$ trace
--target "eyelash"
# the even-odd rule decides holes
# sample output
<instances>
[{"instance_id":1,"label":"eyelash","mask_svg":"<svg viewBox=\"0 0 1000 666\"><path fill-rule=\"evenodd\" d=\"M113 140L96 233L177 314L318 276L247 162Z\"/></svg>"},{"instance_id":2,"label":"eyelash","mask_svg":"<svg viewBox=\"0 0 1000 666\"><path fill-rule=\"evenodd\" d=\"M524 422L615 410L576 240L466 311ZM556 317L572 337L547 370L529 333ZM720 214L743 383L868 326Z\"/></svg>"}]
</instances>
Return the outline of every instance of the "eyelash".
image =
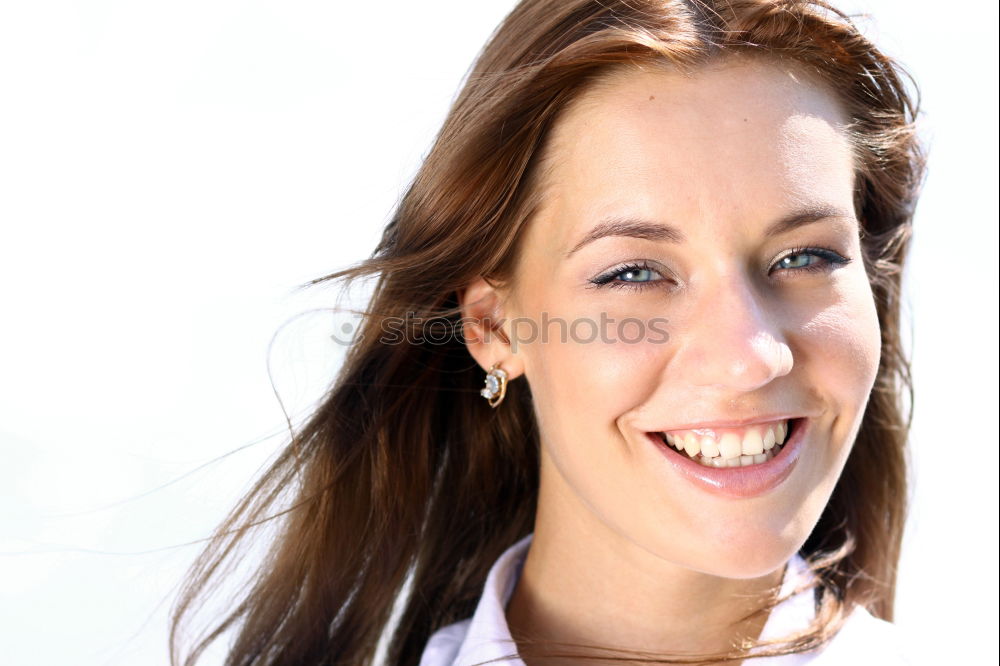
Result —
<instances>
[{"instance_id":1,"label":"eyelash","mask_svg":"<svg viewBox=\"0 0 1000 666\"><path fill-rule=\"evenodd\" d=\"M660 273L646 261L629 263L615 268L610 271L590 280L594 288L610 287L616 289L642 290L654 286L658 283L671 280L667 278L642 282L631 282L615 279L625 273L646 270ZM848 264L851 260L831 250L815 247L797 247L790 250L774 261L772 268L779 262L789 257L804 254L812 255L821 258L823 262L803 267L784 269L785 271L810 273L828 270L835 266Z\"/></svg>"}]
</instances>

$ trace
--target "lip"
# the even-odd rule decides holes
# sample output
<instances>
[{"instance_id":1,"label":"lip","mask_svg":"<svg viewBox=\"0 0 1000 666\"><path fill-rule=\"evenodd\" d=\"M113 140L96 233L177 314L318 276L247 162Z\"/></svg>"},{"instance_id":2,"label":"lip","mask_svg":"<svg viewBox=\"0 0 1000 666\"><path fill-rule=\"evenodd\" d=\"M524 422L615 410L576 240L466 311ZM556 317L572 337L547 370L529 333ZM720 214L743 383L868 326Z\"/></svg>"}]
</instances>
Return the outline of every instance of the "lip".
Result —
<instances>
[{"instance_id":1,"label":"lip","mask_svg":"<svg viewBox=\"0 0 1000 666\"><path fill-rule=\"evenodd\" d=\"M747 426L773 423L784 420L799 419L803 417L790 414L774 414L776 415L760 416L739 420L735 420L724 422L705 422L654 429L655 431L671 433L672 432L692 430L707 430L733 428L739 428Z\"/></svg>"},{"instance_id":2,"label":"lip","mask_svg":"<svg viewBox=\"0 0 1000 666\"><path fill-rule=\"evenodd\" d=\"M697 487L711 494L732 498L750 498L762 495L775 489L791 474L802 452L802 444L811 427L812 419L797 417L791 438L784 444L780 453L767 462L743 467L727 467L723 468L707 467L670 448L660 438L658 432L647 432L646 436L678 474Z\"/></svg>"}]
</instances>

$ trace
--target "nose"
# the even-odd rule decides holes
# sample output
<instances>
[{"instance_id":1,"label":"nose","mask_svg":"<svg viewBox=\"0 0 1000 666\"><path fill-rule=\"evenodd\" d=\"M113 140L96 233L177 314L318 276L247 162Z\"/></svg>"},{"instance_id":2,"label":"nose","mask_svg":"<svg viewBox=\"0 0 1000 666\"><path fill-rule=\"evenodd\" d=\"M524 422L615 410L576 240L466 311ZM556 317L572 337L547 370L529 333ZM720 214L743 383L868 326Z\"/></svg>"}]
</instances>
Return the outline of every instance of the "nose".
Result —
<instances>
[{"instance_id":1,"label":"nose","mask_svg":"<svg viewBox=\"0 0 1000 666\"><path fill-rule=\"evenodd\" d=\"M673 358L675 371L680 367L693 385L745 392L753 391L790 372L793 364L792 352L782 334L783 324L779 308L756 290L750 280L743 277L729 276L715 281L715 288L695 296L680 347Z\"/></svg>"}]
</instances>

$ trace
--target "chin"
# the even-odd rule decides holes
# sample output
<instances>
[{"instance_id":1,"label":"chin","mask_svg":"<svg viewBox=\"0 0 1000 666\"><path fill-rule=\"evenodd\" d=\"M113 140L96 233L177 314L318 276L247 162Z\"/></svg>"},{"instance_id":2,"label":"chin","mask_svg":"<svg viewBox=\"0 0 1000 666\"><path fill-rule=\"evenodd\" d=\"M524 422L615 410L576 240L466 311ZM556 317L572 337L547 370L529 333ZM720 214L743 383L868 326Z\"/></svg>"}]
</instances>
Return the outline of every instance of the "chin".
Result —
<instances>
[{"instance_id":1,"label":"chin","mask_svg":"<svg viewBox=\"0 0 1000 666\"><path fill-rule=\"evenodd\" d=\"M772 524L765 525L740 521L740 525L721 525L713 530L707 530L692 534L682 553L678 553L677 540L667 541L659 551L663 558L677 563L689 569L714 576L735 579L751 579L766 576L781 568L794 556L808 536L808 530L798 529L800 517L790 516L783 526Z\"/></svg>"},{"instance_id":2,"label":"chin","mask_svg":"<svg viewBox=\"0 0 1000 666\"><path fill-rule=\"evenodd\" d=\"M721 577L735 579L750 579L762 577L772 573L785 565L794 555L798 548L794 545L772 542L754 550L734 549L724 557L720 557L713 565L712 570L704 572Z\"/></svg>"}]
</instances>

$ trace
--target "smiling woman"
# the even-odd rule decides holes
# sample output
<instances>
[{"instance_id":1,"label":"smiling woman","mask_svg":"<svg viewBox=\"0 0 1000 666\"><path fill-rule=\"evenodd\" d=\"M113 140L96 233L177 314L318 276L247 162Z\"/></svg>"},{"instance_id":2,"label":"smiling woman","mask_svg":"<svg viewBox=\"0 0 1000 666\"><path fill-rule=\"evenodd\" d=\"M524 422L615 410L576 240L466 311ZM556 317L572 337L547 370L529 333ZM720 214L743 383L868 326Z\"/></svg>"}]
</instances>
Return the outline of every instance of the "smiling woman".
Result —
<instances>
[{"instance_id":1,"label":"smiling woman","mask_svg":"<svg viewBox=\"0 0 1000 666\"><path fill-rule=\"evenodd\" d=\"M916 112L894 63L860 35L847 18L821 2L524 0L487 44L431 151L369 261L315 281L379 276L367 319L327 400L229 519L198 563L177 607L175 630L266 517L281 512L281 533L243 601L185 656L176 642L174 660L190 663L229 626L238 628L228 664L371 664L384 633L391 664L572 663L595 659L613 663L891 663L898 655L890 632L896 567L905 512L908 367L899 340L899 279L925 162L912 127ZM444 317L461 336L385 338L386 323Z\"/></svg>"}]
</instances>

